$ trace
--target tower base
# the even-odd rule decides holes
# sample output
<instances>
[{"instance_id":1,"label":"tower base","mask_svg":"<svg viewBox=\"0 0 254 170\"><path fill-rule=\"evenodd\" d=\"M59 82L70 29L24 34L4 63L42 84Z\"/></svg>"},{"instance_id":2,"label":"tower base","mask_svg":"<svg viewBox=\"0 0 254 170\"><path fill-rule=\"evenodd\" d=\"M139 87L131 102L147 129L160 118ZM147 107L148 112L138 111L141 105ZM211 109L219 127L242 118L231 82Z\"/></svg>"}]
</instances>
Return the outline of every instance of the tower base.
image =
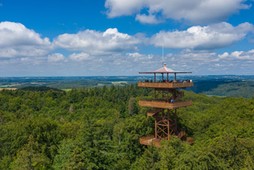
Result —
<instances>
[{"instance_id":1,"label":"tower base","mask_svg":"<svg viewBox=\"0 0 254 170\"><path fill-rule=\"evenodd\" d=\"M141 136L139 140L140 144L149 146L160 147L161 145L161 141L164 140L168 140L166 139L160 139L156 138L152 135L148 136L144 136L142 138ZM176 136L180 139L190 144L190 145L194 144L194 139L191 137L186 137L182 138L182 136Z\"/></svg>"}]
</instances>

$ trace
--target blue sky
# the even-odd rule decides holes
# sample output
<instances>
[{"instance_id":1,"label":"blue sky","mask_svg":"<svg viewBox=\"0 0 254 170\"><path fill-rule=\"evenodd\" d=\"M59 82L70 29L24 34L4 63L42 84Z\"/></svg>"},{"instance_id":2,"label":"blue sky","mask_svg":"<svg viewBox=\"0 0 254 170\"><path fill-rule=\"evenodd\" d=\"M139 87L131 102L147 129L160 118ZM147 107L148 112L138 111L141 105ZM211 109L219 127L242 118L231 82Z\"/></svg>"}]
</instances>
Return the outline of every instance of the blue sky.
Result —
<instances>
[{"instance_id":1,"label":"blue sky","mask_svg":"<svg viewBox=\"0 0 254 170\"><path fill-rule=\"evenodd\" d=\"M140 71L148 71L157 69L164 62L172 69L184 71L192 71L194 75L203 74L254 74L254 0L248 0L139 0L74 0L70 1L48 0L0 0L0 76L82 76L105 75L136 75Z\"/></svg>"}]
</instances>

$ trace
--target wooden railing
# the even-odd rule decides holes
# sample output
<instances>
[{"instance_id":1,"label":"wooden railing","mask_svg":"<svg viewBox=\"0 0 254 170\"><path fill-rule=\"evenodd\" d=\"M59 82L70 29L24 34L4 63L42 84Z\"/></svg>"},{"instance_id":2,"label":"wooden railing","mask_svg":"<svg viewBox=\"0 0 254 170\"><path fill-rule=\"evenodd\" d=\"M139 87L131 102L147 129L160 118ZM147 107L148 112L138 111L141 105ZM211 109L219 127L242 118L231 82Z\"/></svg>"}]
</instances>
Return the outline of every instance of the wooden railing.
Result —
<instances>
[{"instance_id":1,"label":"wooden railing","mask_svg":"<svg viewBox=\"0 0 254 170\"><path fill-rule=\"evenodd\" d=\"M164 101L154 101L140 100L139 103L140 106L147 107L157 108L168 109L174 109L182 107L184 107L192 105L192 101L188 101L176 102L172 103Z\"/></svg>"},{"instance_id":2,"label":"wooden railing","mask_svg":"<svg viewBox=\"0 0 254 170\"><path fill-rule=\"evenodd\" d=\"M182 88L191 87L193 86L193 82L183 81L185 82L138 82L138 87L151 88Z\"/></svg>"}]
</instances>

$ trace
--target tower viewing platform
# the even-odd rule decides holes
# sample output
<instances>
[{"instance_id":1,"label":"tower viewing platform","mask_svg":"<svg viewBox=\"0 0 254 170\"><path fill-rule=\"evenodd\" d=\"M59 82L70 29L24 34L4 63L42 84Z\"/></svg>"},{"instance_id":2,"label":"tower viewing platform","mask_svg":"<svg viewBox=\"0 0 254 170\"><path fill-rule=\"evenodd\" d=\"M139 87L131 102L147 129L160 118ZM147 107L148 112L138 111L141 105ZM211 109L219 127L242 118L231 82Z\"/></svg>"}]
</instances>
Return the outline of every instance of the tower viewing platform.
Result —
<instances>
[{"instance_id":1,"label":"tower viewing platform","mask_svg":"<svg viewBox=\"0 0 254 170\"><path fill-rule=\"evenodd\" d=\"M156 82L151 82L147 81L143 82L138 82L138 87L149 88L155 88L168 89L179 88L183 88L192 87L193 85L192 81L190 80L183 80L185 81L180 81L176 82L172 81Z\"/></svg>"},{"instance_id":2,"label":"tower viewing platform","mask_svg":"<svg viewBox=\"0 0 254 170\"><path fill-rule=\"evenodd\" d=\"M175 102L159 101L152 101L144 100L140 100L139 103L140 106L145 107L159 108L166 109L177 109L177 108L190 106L192 105L192 101L181 101Z\"/></svg>"},{"instance_id":3,"label":"tower viewing platform","mask_svg":"<svg viewBox=\"0 0 254 170\"><path fill-rule=\"evenodd\" d=\"M155 95L153 99L143 99L139 101L139 106L151 108L147 113L147 116L153 117L155 121L154 135L144 136L140 138L140 143L144 145L153 145L159 148L161 140L169 140L171 135L174 135L178 137L183 140L187 140L186 133L179 128L177 121L177 109L184 107L191 106L193 101L186 101L182 100L184 93L181 89L183 89L194 86L192 80L177 80L177 74L186 74L192 72L177 71L167 68L166 63L163 67L157 70L148 72L138 72L141 74L153 74L153 80L147 80L138 82L138 87L145 88L153 88L155 92ZM174 77L170 77L171 74Z\"/></svg>"},{"instance_id":4,"label":"tower viewing platform","mask_svg":"<svg viewBox=\"0 0 254 170\"><path fill-rule=\"evenodd\" d=\"M165 65L161 68L157 70L148 72L139 72L139 74L153 74L154 76L153 80L146 80L142 82L138 82L138 87L149 88L159 88L166 89L183 88L192 87L193 85L193 84L192 80L177 80L177 74L185 74L190 73L192 72L177 71L167 68L166 64L163 64ZM173 73L174 77L171 81L169 78L169 75ZM161 75L161 79L160 80L160 76L157 74Z\"/></svg>"}]
</instances>

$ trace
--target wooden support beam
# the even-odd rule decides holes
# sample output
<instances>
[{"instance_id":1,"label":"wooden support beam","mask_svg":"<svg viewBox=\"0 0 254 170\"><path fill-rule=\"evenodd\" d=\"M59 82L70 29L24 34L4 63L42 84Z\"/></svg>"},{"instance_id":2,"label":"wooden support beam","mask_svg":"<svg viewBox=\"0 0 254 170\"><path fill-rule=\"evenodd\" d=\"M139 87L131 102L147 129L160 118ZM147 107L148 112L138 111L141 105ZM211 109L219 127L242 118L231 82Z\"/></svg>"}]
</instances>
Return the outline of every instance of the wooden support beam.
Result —
<instances>
[{"instance_id":1,"label":"wooden support beam","mask_svg":"<svg viewBox=\"0 0 254 170\"><path fill-rule=\"evenodd\" d=\"M157 125L157 121L155 119L155 138L158 138Z\"/></svg>"}]
</instances>

